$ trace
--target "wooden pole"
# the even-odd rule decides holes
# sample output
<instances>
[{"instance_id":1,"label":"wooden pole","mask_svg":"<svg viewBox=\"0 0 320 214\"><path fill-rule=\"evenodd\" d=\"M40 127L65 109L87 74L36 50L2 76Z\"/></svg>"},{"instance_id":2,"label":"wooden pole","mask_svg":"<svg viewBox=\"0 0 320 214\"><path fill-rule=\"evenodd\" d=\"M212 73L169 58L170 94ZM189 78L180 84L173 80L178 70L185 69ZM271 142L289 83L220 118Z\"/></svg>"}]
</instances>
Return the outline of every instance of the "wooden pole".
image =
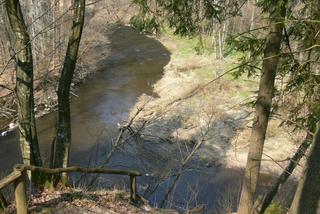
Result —
<instances>
[{"instance_id":1,"label":"wooden pole","mask_svg":"<svg viewBox=\"0 0 320 214\"><path fill-rule=\"evenodd\" d=\"M26 214L28 213L27 204L27 199L25 181L25 173L23 167L22 169L17 167L17 168L13 169L16 171L19 171L23 174L22 175L14 181L14 185L15 197L16 204L17 214ZM23 170L21 171L19 170Z\"/></svg>"},{"instance_id":2,"label":"wooden pole","mask_svg":"<svg viewBox=\"0 0 320 214\"><path fill-rule=\"evenodd\" d=\"M19 164L21 165L16 165L19 167L23 167L25 171L26 170L29 170L33 172L40 172L48 174L65 173L75 172L86 173L93 173L112 174L122 175L133 176L142 176L140 175L142 174L137 171L121 170L102 168L93 168L75 167L77 166L62 168L48 168L33 166L26 166Z\"/></svg>"},{"instance_id":3,"label":"wooden pole","mask_svg":"<svg viewBox=\"0 0 320 214\"><path fill-rule=\"evenodd\" d=\"M130 176L130 201L134 203L135 203L137 199L136 195L137 197L136 190L136 176Z\"/></svg>"},{"instance_id":4,"label":"wooden pole","mask_svg":"<svg viewBox=\"0 0 320 214\"><path fill-rule=\"evenodd\" d=\"M18 178L22 175L21 171L15 171L9 174L9 175L5 177L1 180L0 181L0 189L1 189L7 186L12 183Z\"/></svg>"},{"instance_id":5,"label":"wooden pole","mask_svg":"<svg viewBox=\"0 0 320 214\"><path fill-rule=\"evenodd\" d=\"M4 196L0 190L0 211L1 209L4 210L8 205L8 204Z\"/></svg>"}]
</instances>

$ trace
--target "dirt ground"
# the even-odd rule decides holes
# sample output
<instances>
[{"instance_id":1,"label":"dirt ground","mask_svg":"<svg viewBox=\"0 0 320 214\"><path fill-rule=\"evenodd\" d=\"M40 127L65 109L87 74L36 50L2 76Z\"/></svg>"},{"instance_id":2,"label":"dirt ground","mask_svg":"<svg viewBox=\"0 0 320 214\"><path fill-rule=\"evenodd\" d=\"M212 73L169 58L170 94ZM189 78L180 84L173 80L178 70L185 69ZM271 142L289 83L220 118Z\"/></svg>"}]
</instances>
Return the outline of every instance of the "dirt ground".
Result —
<instances>
[{"instance_id":1,"label":"dirt ground","mask_svg":"<svg viewBox=\"0 0 320 214\"><path fill-rule=\"evenodd\" d=\"M137 203L133 204L129 202L129 194L124 191L115 189L107 191L87 191L83 189L78 189L68 188L57 191L44 191L34 195L30 198L29 207L29 213L64 214L79 214L81 213L92 214L145 214L149 213L156 214L154 213L160 214L164 213L169 214L176 214L175 210L162 210L151 207L145 199L140 199ZM14 205L10 205L5 211L5 213L15 213L15 209Z\"/></svg>"}]
</instances>

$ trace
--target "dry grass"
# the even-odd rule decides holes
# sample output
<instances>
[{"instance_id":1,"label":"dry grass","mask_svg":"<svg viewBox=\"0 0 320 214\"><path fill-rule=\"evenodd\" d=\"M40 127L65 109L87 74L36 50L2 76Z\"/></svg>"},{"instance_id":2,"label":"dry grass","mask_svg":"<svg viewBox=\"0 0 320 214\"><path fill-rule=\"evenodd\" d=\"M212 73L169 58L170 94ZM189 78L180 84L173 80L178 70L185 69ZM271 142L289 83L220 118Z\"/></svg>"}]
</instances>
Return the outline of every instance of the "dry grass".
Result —
<instances>
[{"instance_id":1,"label":"dry grass","mask_svg":"<svg viewBox=\"0 0 320 214\"><path fill-rule=\"evenodd\" d=\"M239 167L243 168L246 162L251 130L253 114L247 114L255 109L241 105L253 99L257 88L257 80L249 81L244 78L235 80L229 75L212 83L192 96L187 96L193 91L197 89L228 69L236 62L231 57L224 60L213 60L214 56L209 54L201 55L196 55L188 45L185 40L170 36L159 39L172 53L170 62L165 68L164 76L154 86L154 91L159 97L152 97L145 95L141 96L135 107L140 106L144 103L148 103L140 115L140 121L149 121L144 132L148 135L157 136L163 139L170 139L175 141L188 142L192 142L201 138L201 130L205 128L205 121L208 117L208 113L214 114L216 124L210 131L212 139L208 139L204 146L218 152L213 154L218 157L221 156L226 159L223 163L227 168ZM292 155L297 147L291 136L285 128L280 126L280 120L271 120L269 124L266 140L262 168L262 172L269 172L280 173L288 161L283 161ZM237 134L233 135L233 129ZM274 160L280 160L276 163ZM226 145L230 142L230 146Z\"/></svg>"}]
</instances>

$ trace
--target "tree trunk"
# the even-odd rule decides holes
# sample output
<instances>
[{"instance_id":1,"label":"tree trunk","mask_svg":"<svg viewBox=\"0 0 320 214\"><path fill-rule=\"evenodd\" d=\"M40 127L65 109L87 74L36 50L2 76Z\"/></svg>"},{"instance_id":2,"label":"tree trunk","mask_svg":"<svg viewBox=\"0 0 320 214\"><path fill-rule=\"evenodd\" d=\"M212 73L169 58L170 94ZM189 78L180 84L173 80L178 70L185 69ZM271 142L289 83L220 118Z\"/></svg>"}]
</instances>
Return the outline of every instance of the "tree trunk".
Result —
<instances>
[{"instance_id":1,"label":"tree trunk","mask_svg":"<svg viewBox=\"0 0 320 214\"><path fill-rule=\"evenodd\" d=\"M10 42L11 39L13 35L12 34L10 31L9 26L10 25L9 22L8 18L6 14L6 8L5 4L1 4L0 6L1 20L1 32L3 32L1 36L2 37L1 39L3 43L3 51L4 55L2 55L3 64L6 64L9 59L10 55L10 51L12 48Z\"/></svg>"},{"instance_id":2,"label":"tree trunk","mask_svg":"<svg viewBox=\"0 0 320 214\"><path fill-rule=\"evenodd\" d=\"M282 37L283 25L281 22L285 16L285 11L286 1L280 1L276 3L276 7L274 11L270 13L270 26L269 24L270 31L266 39L262 69L262 75L260 80L258 96L255 109L255 114L251 136L250 145L245 172L245 177L243 183L238 214L247 214L251 212L259 175L262 155L264 143L273 96L274 85L279 56Z\"/></svg>"},{"instance_id":3,"label":"tree trunk","mask_svg":"<svg viewBox=\"0 0 320 214\"><path fill-rule=\"evenodd\" d=\"M248 5L249 4L251 3L252 7L251 6L252 10L252 11L250 19L250 26L249 30L252 31L254 29L255 19L255 14L256 0L250 0L252 1L248 1Z\"/></svg>"},{"instance_id":4,"label":"tree trunk","mask_svg":"<svg viewBox=\"0 0 320 214\"><path fill-rule=\"evenodd\" d=\"M42 162L39 149L35 122L34 111L33 84L33 65L31 45L28 32L24 21L19 1L15 0L6 0L6 7L10 24L14 35L15 35L15 46L14 44L16 55L15 54L16 66L16 95L18 107L18 117L20 136L20 144L23 156L23 162L27 165L32 165L41 166Z\"/></svg>"},{"instance_id":5,"label":"tree trunk","mask_svg":"<svg viewBox=\"0 0 320 214\"><path fill-rule=\"evenodd\" d=\"M74 0L74 12L73 19L72 32L69 38L67 50L62 71L59 83L57 95L58 95L58 118L57 125L56 138L54 142L53 150L54 154L52 155L51 166L55 168L64 167L68 166L69 159L69 155L71 139L71 130L70 107L70 98L69 100L70 87L76 65L78 52L79 47L81 38L84 21L85 9L85 0ZM62 183L67 183L67 177L65 173L62 177ZM58 182L60 178L55 178L54 184Z\"/></svg>"},{"instance_id":6,"label":"tree trunk","mask_svg":"<svg viewBox=\"0 0 320 214\"><path fill-rule=\"evenodd\" d=\"M250 0L252 1L248 1L248 5L252 4L250 5L252 6L251 9L252 11L250 21L250 26L249 28L251 34L253 32L251 32L254 28L255 22L255 14L256 0ZM251 57L251 52L249 51L247 57L249 61Z\"/></svg>"},{"instance_id":7,"label":"tree trunk","mask_svg":"<svg viewBox=\"0 0 320 214\"><path fill-rule=\"evenodd\" d=\"M36 0L32 0L31 9L31 23L32 21L31 30L31 35L33 39L32 45L34 52L35 63L34 61L35 72L39 72L47 68L48 64L47 60L42 59L52 51L51 47L50 42L53 38L53 30L46 27L51 23L52 19L52 11L51 7L55 7L51 3L51 1Z\"/></svg>"},{"instance_id":8,"label":"tree trunk","mask_svg":"<svg viewBox=\"0 0 320 214\"><path fill-rule=\"evenodd\" d=\"M220 25L219 32L219 38L218 36L219 42L219 59L220 59L224 58L221 56L223 55L222 52L222 47L223 49L222 44L222 35L223 35L222 31L222 27Z\"/></svg>"},{"instance_id":9,"label":"tree trunk","mask_svg":"<svg viewBox=\"0 0 320 214\"><path fill-rule=\"evenodd\" d=\"M215 45L216 59L222 59L223 52L222 47L223 49L222 44L222 24L216 24L215 37Z\"/></svg>"},{"instance_id":10,"label":"tree trunk","mask_svg":"<svg viewBox=\"0 0 320 214\"><path fill-rule=\"evenodd\" d=\"M258 208L258 213L263 214L268 207L269 206L276 195L278 191L284 184L288 179L293 172L296 167L299 163L302 157L304 157L310 145L312 140L312 136L308 133L305 139L299 147L287 166L269 191L265 196L260 206Z\"/></svg>"},{"instance_id":11,"label":"tree trunk","mask_svg":"<svg viewBox=\"0 0 320 214\"><path fill-rule=\"evenodd\" d=\"M57 1L52 10L52 21L54 24L54 29L52 42L53 56L53 64L54 68L58 63L59 65L62 54L61 49L60 39L61 33L60 35L61 29L61 23L58 22L58 19L61 14L60 13L60 1Z\"/></svg>"},{"instance_id":12,"label":"tree trunk","mask_svg":"<svg viewBox=\"0 0 320 214\"><path fill-rule=\"evenodd\" d=\"M303 176L298 185L289 213L292 214L300 214L309 213L320 214L320 190L319 186L320 176L320 166L319 162L320 154L320 124L318 124L318 129L314 137L313 143L310 152L309 156L306 163Z\"/></svg>"}]
</instances>

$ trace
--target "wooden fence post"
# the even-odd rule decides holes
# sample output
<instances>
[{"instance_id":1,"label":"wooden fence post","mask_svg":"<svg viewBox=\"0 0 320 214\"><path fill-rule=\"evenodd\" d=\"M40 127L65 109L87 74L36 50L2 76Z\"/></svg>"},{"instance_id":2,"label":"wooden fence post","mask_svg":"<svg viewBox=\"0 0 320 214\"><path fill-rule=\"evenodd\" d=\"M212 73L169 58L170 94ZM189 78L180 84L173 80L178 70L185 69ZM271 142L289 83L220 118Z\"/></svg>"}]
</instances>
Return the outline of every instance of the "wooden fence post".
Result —
<instances>
[{"instance_id":1,"label":"wooden fence post","mask_svg":"<svg viewBox=\"0 0 320 214\"><path fill-rule=\"evenodd\" d=\"M136 176L131 175L130 178L130 198L131 202L136 202L137 198L135 197L137 196L136 193Z\"/></svg>"},{"instance_id":2,"label":"wooden fence post","mask_svg":"<svg viewBox=\"0 0 320 214\"><path fill-rule=\"evenodd\" d=\"M8 204L4 196L0 190L0 211L5 209L8 205Z\"/></svg>"},{"instance_id":3,"label":"wooden fence post","mask_svg":"<svg viewBox=\"0 0 320 214\"><path fill-rule=\"evenodd\" d=\"M25 181L25 173L24 168L16 167L13 169L16 171L20 171L22 175L14 181L15 200L16 204L17 214L27 214L28 212L27 203L27 199Z\"/></svg>"}]
</instances>

